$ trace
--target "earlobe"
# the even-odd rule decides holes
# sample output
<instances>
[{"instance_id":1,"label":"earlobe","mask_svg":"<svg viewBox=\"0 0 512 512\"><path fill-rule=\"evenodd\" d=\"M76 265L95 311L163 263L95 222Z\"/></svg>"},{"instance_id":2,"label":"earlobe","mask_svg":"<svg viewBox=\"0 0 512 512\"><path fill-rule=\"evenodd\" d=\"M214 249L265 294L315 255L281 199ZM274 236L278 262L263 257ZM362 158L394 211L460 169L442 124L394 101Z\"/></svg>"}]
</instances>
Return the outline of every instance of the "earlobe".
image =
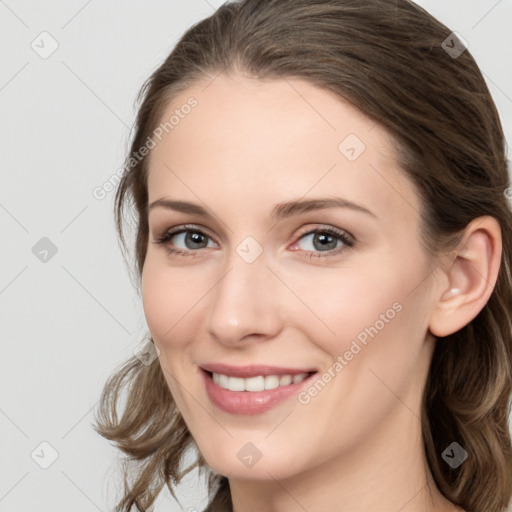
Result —
<instances>
[{"instance_id":1,"label":"earlobe","mask_svg":"<svg viewBox=\"0 0 512 512\"><path fill-rule=\"evenodd\" d=\"M429 324L429 329L435 336L443 337L458 331L473 320L483 308L491 295L496 283L500 266L502 249L501 230L498 222L493 217L485 216L473 220L467 227L463 238L452 262L443 272L447 279L443 279L443 284L433 288L435 295L433 296L434 304Z\"/></svg>"}]
</instances>

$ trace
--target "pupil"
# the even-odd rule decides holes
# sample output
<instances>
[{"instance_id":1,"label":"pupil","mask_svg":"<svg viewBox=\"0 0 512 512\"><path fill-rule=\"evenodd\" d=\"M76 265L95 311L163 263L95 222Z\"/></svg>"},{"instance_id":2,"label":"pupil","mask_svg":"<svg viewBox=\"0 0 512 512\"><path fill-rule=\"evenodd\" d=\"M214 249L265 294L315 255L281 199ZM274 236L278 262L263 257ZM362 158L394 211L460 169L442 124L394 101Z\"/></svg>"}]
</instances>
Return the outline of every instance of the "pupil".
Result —
<instances>
[{"instance_id":1,"label":"pupil","mask_svg":"<svg viewBox=\"0 0 512 512\"><path fill-rule=\"evenodd\" d=\"M316 249L328 249L335 248L336 244L336 241L333 236L326 234L317 234L314 238L314 245ZM318 247L316 244L317 241L321 243ZM334 245L331 247L328 245L329 243Z\"/></svg>"},{"instance_id":2,"label":"pupil","mask_svg":"<svg viewBox=\"0 0 512 512\"><path fill-rule=\"evenodd\" d=\"M190 231L187 235L186 239L188 239L186 241L191 243L192 245L196 244L197 245L201 245L202 241L203 243L205 242L201 240L204 236L200 233L194 232L196 233L190 233Z\"/></svg>"}]
</instances>

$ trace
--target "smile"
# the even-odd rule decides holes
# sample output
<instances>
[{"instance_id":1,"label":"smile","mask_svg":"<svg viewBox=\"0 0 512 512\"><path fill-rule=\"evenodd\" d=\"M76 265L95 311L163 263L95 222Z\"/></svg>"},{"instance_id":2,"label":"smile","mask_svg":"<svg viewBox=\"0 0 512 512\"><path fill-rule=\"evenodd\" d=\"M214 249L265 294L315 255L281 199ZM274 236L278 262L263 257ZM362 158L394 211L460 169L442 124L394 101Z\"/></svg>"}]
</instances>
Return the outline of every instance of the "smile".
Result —
<instances>
[{"instance_id":1,"label":"smile","mask_svg":"<svg viewBox=\"0 0 512 512\"><path fill-rule=\"evenodd\" d=\"M254 415L263 413L271 409L297 395L301 389L310 383L312 375L317 371L278 375L274 374L266 375L254 375L250 377L237 377L220 373L208 371L203 368L201 373L208 399L216 408L224 412L235 415Z\"/></svg>"},{"instance_id":2,"label":"smile","mask_svg":"<svg viewBox=\"0 0 512 512\"><path fill-rule=\"evenodd\" d=\"M245 378L235 377L213 372L213 382L223 388L232 391L237 391L258 392L266 390L271 390L280 387L289 385L292 383L298 383L308 377L309 373L302 373L293 375L289 374L283 375L261 375L249 378Z\"/></svg>"}]
</instances>

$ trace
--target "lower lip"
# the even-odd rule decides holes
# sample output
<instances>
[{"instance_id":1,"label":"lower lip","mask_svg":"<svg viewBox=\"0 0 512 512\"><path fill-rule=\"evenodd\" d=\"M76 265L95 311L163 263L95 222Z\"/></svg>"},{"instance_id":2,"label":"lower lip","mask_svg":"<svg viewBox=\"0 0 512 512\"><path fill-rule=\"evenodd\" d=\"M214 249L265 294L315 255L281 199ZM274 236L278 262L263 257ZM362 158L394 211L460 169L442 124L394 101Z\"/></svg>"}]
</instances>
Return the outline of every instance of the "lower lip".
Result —
<instances>
[{"instance_id":1,"label":"lower lip","mask_svg":"<svg viewBox=\"0 0 512 512\"><path fill-rule=\"evenodd\" d=\"M284 386L280 386L274 389L255 392L241 391L230 391L214 383L213 379L208 372L201 370L205 384L207 393L211 402L220 409L231 414L250 415L254 415L262 413L269 410L298 393L301 388L309 383L314 374L309 376L300 382Z\"/></svg>"}]
</instances>

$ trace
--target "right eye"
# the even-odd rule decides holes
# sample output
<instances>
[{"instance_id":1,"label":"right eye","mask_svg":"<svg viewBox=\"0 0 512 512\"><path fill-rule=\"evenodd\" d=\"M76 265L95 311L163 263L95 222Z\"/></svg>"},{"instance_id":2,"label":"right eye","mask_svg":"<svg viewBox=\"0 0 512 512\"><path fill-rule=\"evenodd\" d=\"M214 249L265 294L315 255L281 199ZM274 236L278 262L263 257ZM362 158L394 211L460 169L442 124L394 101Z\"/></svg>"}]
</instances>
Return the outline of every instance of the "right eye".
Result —
<instances>
[{"instance_id":1,"label":"right eye","mask_svg":"<svg viewBox=\"0 0 512 512\"><path fill-rule=\"evenodd\" d=\"M192 256L199 250L209 247L216 247L217 245L209 236L195 226L182 226L175 229L170 230L166 232L153 243L164 246L169 254L178 254L186 256ZM212 242L213 245L208 246L208 240Z\"/></svg>"}]
</instances>

